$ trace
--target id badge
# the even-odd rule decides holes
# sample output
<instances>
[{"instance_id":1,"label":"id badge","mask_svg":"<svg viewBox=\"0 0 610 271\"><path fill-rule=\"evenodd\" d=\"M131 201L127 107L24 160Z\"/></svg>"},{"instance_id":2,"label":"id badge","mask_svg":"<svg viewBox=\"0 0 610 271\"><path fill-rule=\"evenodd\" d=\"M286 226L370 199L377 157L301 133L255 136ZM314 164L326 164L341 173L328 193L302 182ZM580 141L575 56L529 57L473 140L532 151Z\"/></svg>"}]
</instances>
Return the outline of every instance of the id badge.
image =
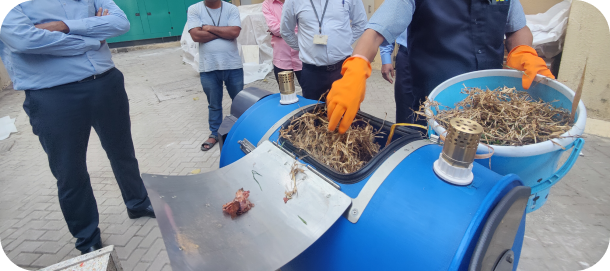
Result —
<instances>
[{"instance_id":1,"label":"id badge","mask_svg":"<svg viewBox=\"0 0 610 271\"><path fill-rule=\"evenodd\" d=\"M324 35L316 34L313 38L313 43L316 44L323 45L327 45L328 37L328 35Z\"/></svg>"}]
</instances>

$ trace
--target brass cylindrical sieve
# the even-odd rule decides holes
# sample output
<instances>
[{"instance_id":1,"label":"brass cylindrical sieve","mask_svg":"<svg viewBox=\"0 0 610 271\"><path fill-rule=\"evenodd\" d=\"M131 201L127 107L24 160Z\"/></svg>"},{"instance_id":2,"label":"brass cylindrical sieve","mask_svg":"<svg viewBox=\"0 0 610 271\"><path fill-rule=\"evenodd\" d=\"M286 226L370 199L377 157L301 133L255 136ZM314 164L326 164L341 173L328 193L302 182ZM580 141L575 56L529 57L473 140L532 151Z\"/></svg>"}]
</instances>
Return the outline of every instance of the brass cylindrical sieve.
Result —
<instances>
[{"instance_id":1,"label":"brass cylindrical sieve","mask_svg":"<svg viewBox=\"0 0 610 271\"><path fill-rule=\"evenodd\" d=\"M286 95L294 94L295 93L294 72L292 71L283 71L278 73L278 81L280 92L281 94Z\"/></svg>"},{"instance_id":2,"label":"brass cylindrical sieve","mask_svg":"<svg viewBox=\"0 0 610 271\"><path fill-rule=\"evenodd\" d=\"M442 152L442 158L449 164L456 167L464 168L468 168L474 161L478 144L479 144L483 128L481 125L474 121L463 118L456 118L451 119L449 127L447 127L447 134Z\"/></svg>"}]
</instances>

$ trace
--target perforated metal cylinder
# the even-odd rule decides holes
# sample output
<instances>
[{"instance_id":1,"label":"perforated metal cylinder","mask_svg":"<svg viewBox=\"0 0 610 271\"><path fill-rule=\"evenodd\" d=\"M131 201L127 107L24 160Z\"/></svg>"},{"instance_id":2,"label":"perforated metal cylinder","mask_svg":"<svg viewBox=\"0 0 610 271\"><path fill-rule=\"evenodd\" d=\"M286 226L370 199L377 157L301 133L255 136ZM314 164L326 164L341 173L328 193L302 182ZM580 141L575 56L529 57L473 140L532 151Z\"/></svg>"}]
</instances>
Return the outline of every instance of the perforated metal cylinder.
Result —
<instances>
[{"instance_id":1,"label":"perforated metal cylinder","mask_svg":"<svg viewBox=\"0 0 610 271\"><path fill-rule=\"evenodd\" d=\"M455 167L468 168L473 163L476 153L477 147L480 141L481 135L483 131L483 127L475 121L463 118L455 118L450 121L450 125L447 128L447 134L442 152L442 157L446 162Z\"/></svg>"},{"instance_id":2,"label":"perforated metal cylinder","mask_svg":"<svg viewBox=\"0 0 610 271\"><path fill-rule=\"evenodd\" d=\"M278 81L280 92L281 94L286 95L294 94L295 93L294 72L292 71L284 71L278 73Z\"/></svg>"}]
</instances>

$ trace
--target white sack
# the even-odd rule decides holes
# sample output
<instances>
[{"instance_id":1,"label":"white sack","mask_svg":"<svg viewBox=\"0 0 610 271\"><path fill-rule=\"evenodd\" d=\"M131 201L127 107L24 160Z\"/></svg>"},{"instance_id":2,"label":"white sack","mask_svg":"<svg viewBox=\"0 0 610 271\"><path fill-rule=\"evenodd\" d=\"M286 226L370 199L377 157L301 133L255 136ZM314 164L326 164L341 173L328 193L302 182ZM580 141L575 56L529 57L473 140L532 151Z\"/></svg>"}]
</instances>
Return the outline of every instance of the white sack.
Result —
<instances>
[{"instance_id":1,"label":"white sack","mask_svg":"<svg viewBox=\"0 0 610 271\"><path fill-rule=\"evenodd\" d=\"M571 4L571 0L565 0L552 7L546 12L533 15L526 15L527 25L531 30L533 35L533 46L541 57L547 58L551 58L559 54L563 49L563 44L569 16Z\"/></svg>"},{"instance_id":2,"label":"white sack","mask_svg":"<svg viewBox=\"0 0 610 271\"><path fill-rule=\"evenodd\" d=\"M238 9L240 13L241 25L241 31L239 37L237 38L238 48L241 57L244 64L244 84L248 84L257 80L264 79L268 73L272 71L273 50L271 46L271 35L267 32L268 28L262 10L262 4L239 6ZM183 57L183 61L189 64L199 73L199 52L198 43L194 42L188 32L188 26L185 26L181 40L181 46L184 52ZM259 45L259 64L253 63L244 63L241 45Z\"/></svg>"},{"instance_id":3,"label":"white sack","mask_svg":"<svg viewBox=\"0 0 610 271\"><path fill-rule=\"evenodd\" d=\"M15 119L12 119L8 116L4 116L6 117L0 118L0 140L3 140L8 138L11 133L18 133L17 129L15 125Z\"/></svg>"},{"instance_id":4,"label":"white sack","mask_svg":"<svg viewBox=\"0 0 610 271\"><path fill-rule=\"evenodd\" d=\"M183 57L183 61L191 65L195 70L195 71L199 72L199 43L193 41L192 38L188 32L188 24L186 24L184 28L183 33L181 37L181 47L184 52Z\"/></svg>"}]
</instances>

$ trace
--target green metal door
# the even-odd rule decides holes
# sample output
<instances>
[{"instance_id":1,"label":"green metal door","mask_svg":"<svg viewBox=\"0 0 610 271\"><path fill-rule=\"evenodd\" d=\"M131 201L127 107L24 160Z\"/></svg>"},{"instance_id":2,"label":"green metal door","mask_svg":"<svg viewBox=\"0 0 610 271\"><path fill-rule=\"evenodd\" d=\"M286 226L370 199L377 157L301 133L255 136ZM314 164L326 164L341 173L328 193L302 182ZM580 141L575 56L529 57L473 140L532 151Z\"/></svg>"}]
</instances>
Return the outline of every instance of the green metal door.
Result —
<instances>
[{"instance_id":1,"label":"green metal door","mask_svg":"<svg viewBox=\"0 0 610 271\"><path fill-rule=\"evenodd\" d=\"M192 5L199 2L203 2L199 0L184 0L185 5L187 9Z\"/></svg>"},{"instance_id":2,"label":"green metal door","mask_svg":"<svg viewBox=\"0 0 610 271\"><path fill-rule=\"evenodd\" d=\"M190 5L199 2L198 0L114 0L117 5L124 11L131 25L130 31L124 35L106 40L110 42L108 43L158 38L172 36L179 36L181 35L187 20L187 10Z\"/></svg>"},{"instance_id":3,"label":"green metal door","mask_svg":"<svg viewBox=\"0 0 610 271\"><path fill-rule=\"evenodd\" d=\"M167 0L171 17L172 27L172 35L181 35L187 20L187 8L184 2L182 1Z\"/></svg>"},{"instance_id":4,"label":"green metal door","mask_svg":"<svg viewBox=\"0 0 610 271\"><path fill-rule=\"evenodd\" d=\"M158 33L164 36L171 36L172 29L172 24L168 4L166 0L145 0L146 17L148 21L149 26L149 30L151 34Z\"/></svg>"},{"instance_id":5,"label":"green metal door","mask_svg":"<svg viewBox=\"0 0 610 271\"><path fill-rule=\"evenodd\" d=\"M132 37L141 35L145 34L143 26L141 12L137 1L131 0L115 0L115 2L119 8L124 11L130 23L130 30L126 33L120 37L109 39L108 42L123 40L125 36L126 37Z\"/></svg>"}]
</instances>

